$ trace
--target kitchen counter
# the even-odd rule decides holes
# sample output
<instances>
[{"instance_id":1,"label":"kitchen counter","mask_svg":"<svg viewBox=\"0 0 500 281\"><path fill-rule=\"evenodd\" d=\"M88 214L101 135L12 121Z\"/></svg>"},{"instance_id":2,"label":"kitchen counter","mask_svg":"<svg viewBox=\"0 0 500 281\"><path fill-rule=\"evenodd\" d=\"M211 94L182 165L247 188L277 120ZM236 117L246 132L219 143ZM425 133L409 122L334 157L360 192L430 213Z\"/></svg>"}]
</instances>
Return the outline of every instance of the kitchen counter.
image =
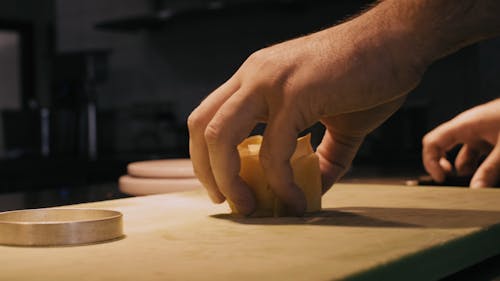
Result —
<instances>
[{"instance_id":1,"label":"kitchen counter","mask_svg":"<svg viewBox=\"0 0 500 281\"><path fill-rule=\"evenodd\" d=\"M2 247L0 279L5 280L223 280L231 279L246 280L327 280L338 279L361 280L425 280L442 278L500 253L500 189L473 190L461 188L444 188L349 184L339 184L323 198L323 212L299 218L241 219L227 215L229 208L225 205L212 205L204 191L148 196L81 204L76 207L116 209L124 214L125 238L111 242L84 246L40 248Z\"/></svg>"}]
</instances>

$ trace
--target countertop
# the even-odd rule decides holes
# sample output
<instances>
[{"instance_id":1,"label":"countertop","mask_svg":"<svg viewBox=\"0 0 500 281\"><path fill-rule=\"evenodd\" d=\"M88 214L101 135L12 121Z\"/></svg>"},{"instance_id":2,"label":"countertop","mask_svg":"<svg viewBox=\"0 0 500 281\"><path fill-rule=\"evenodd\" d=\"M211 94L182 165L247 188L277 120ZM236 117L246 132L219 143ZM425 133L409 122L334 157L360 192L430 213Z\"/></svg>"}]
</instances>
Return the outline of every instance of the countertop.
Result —
<instances>
[{"instance_id":1,"label":"countertop","mask_svg":"<svg viewBox=\"0 0 500 281\"><path fill-rule=\"evenodd\" d=\"M426 280L446 277L461 269L474 265L489 257L493 257L500 252L500 190L492 189L475 191L462 188L445 188L352 184L339 184L323 198L324 210L320 213L298 218L241 219L228 215L228 206L211 204L204 191L147 196L82 204L76 207L103 208L118 210L124 214L125 238L107 243L70 247L36 248L2 247L0 279L11 280L163 280L224 280L236 278L240 280L326 280L339 279L362 280Z\"/></svg>"}]
</instances>

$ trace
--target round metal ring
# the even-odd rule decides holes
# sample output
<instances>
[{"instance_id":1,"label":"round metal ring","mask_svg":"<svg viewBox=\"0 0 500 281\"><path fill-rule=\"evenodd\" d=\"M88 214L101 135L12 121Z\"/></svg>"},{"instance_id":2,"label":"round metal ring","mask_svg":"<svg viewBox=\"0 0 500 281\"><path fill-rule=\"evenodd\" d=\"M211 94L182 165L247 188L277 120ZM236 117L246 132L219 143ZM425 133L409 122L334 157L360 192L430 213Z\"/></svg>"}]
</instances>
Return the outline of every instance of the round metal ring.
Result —
<instances>
[{"instance_id":1,"label":"round metal ring","mask_svg":"<svg viewBox=\"0 0 500 281\"><path fill-rule=\"evenodd\" d=\"M118 211L94 209L77 209L47 208L45 209L36 209L13 211L0 213L0 244L6 245L23 246L55 246L87 244L106 241L116 239L123 236L123 225L122 214Z\"/></svg>"}]
</instances>

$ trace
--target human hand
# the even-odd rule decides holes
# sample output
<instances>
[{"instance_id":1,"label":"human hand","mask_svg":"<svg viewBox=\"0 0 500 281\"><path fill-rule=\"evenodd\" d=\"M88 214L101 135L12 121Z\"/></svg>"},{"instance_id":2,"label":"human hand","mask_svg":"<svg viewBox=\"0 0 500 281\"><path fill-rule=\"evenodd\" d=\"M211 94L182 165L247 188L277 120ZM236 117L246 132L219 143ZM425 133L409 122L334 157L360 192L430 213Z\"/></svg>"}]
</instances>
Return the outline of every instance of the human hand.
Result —
<instances>
[{"instance_id":1,"label":"human hand","mask_svg":"<svg viewBox=\"0 0 500 281\"><path fill-rule=\"evenodd\" d=\"M251 55L233 76L204 100L187 119L190 133L190 152L195 172L214 202L221 203L228 197L242 214L251 214L256 204L249 188L238 175L240 164L236 147L250 132L257 122L266 122L267 126L260 152L260 158L269 184L279 198L299 214L303 213L305 206L304 194L294 185L289 159L295 148L297 134L319 120L326 125L327 131L318 151L325 190L346 170L365 135L384 120L397 109L408 91L415 87L426 67L435 60L464 46L500 33L498 12L500 5L494 0L476 2L466 1L458 5L452 1L400 1L394 0L381 2L364 14L347 22L322 31L261 50Z\"/></svg>"},{"instance_id":2,"label":"human hand","mask_svg":"<svg viewBox=\"0 0 500 281\"><path fill-rule=\"evenodd\" d=\"M335 182L341 178L348 169L366 135L379 126L401 106L405 100L405 96L385 104L366 110L348 113L330 117L322 118L321 122L325 125L326 129L323 139L316 152L320 162L320 167L322 175L322 181L323 193L329 190Z\"/></svg>"},{"instance_id":3,"label":"human hand","mask_svg":"<svg viewBox=\"0 0 500 281\"><path fill-rule=\"evenodd\" d=\"M500 182L500 98L488 103L470 109L460 114L451 120L439 126L427 134L423 139L423 161L425 168L435 181L439 182L443 182L448 174L450 174L453 168L452 164L446 159L446 152L459 144L463 144L454 162L454 166L458 175L463 176L473 175L469 187L476 188L492 186ZM486 159L479 165L480 158L487 155Z\"/></svg>"},{"instance_id":4,"label":"human hand","mask_svg":"<svg viewBox=\"0 0 500 281\"><path fill-rule=\"evenodd\" d=\"M256 205L251 191L239 176L240 161L236 147L250 132L258 122L267 122L260 158L270 186L279 198L291 207L291 211L301 215L305 208L305 199L299 188L295 186L289 160L294 150L298 133L318 121L325 123L327 132L318 150L325 191L339 178L348 167L364 137L397 109L404 99L405 94L418 83L423 69L413 63L414 54L407 58L408 50L403 50L379 33L374 34L361 24L351 21L350 25L344 24L324 31L276 45L259 51L251 55L231 78L211 94L193 111L188 120L190 135L190 152L195 172L214 202L220 203L229 197L241 214L250 214Z\"/></svg>"}]
</instances>

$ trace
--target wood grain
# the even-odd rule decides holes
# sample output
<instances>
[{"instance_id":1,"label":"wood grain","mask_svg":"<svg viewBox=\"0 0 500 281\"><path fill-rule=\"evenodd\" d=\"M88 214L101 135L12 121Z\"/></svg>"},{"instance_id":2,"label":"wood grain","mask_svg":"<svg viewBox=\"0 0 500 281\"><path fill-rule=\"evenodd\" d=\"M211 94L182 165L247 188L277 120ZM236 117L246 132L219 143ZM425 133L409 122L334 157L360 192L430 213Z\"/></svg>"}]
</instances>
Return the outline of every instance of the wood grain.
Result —
<instances>
[{"instance_id":1,"label":"wood grain","mask_svg":"<svg viewBox=\"0 0 500 281\"><path fill-rule=\"evenodd\" d=\"M473 190L461 188L442 188L338 184L323 197L323 212L300 218L262 218L244 219L227 215L229 208L225 205L213 205L203 191L157 195L78 205L78 207L104 208L118 210L124 214L125 239L108 243L62 248L34 248L0 247L0 280L338 280L430 280L439 278L500 252L500 189Z\"/></svg>"}]
</instances>

